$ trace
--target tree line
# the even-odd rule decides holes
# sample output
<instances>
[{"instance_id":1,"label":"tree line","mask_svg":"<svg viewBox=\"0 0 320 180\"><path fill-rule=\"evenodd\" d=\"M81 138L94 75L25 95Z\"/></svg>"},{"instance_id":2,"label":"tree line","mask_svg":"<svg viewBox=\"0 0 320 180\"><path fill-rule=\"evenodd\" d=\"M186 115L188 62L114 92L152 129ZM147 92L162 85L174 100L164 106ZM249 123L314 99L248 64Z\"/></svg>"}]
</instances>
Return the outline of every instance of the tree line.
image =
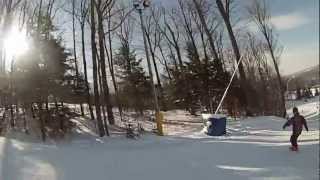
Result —
<instances>
[{"instance_id":1,"label":"tree line","mask_svg":"<svg viewBox=\"0 0 320 180\"><path fill-rule=\"evenodd\" d=\"M134 111L142 115L144 111L153 108L152 89L151 81L155 82L161 110L184 109L195 115L201 111L214 113L235 68L234 64L239 62L239 70L222 108L232 115L242 113L248 115L272 115L285 116L284 84L279 69L279 65L282 47L278 42L278 37L271 23L271 15L266 1L254 1L246 6L246 12L240 12L241 1L227 0L175 0L175 6L166 6L156 2L144 10L143 15L145 26L144 33L139 27L140 21L130 1L102 0L73 0L69 1L45 0L30 1L24 0L0 0L0 71L1 75L0 102L12 128L21 121L26 132L32 122L38 124L43 140L49 135L65 134L73 125L71 118L77 115L65 103L80 105L81 116L88 116L96 123L99 136L109 135L109 127L124 119L125 112ZM30 46L27 52L9 61L5 54L4 40L12 26L18 26L20 30L24 29ZM145 66L141 40L142 34L145 34L155 79L150 79ZM72 38L72 48L67 48L65 42L68 37L61 31L64 25L56 22L70 19ZM254 24L257 28L256 32L252 32L248 26ZM246 16L239 21L238 16ZM238 28L241 23L244 27Z\"/></svg>"}]
</instances>

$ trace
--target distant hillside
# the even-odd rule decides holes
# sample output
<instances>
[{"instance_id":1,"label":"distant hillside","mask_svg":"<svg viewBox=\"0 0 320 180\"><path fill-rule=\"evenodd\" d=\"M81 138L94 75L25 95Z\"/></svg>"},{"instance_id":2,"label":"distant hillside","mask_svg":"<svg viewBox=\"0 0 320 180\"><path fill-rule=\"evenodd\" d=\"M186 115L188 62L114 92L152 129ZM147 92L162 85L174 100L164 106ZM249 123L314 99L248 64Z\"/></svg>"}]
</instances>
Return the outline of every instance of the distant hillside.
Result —
<instances>
[{"instance_id":1,"label":"distant hillside","mask_svg":"<svg viewBox=\"0 0 320 180\"><path fill-rule=\"evenodd\" d=\"M292 90L296 89L298 87L303 88L305 87L320 86L319 71L319 65L318 65L295 73L290 75L286 76L286 79L294 78L291 80L290 81L288 85L289 85L289 89Z\"/></svg>"}]
</instances>

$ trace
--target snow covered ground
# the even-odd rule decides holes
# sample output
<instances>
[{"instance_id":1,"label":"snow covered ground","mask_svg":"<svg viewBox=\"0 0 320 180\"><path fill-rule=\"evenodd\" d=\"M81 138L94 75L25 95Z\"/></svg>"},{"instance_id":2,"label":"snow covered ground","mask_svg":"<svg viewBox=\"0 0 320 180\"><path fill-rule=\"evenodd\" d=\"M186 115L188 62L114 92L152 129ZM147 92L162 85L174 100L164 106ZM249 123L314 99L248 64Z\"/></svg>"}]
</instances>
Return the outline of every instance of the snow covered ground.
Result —
<instances>
[{"instance_id":1,"label":"snow covered ground","mask_svg":"<svg viewBox=\"0 0 320 180\"><path fill-rule=\"evenodd\" d=\"M250 118L238 121L228 121L228 135L220 137L209 137L201 133L201 119L194 117L188 116L182 112L169 112L165 114L166 120L178 121L180 117L184 121L187 117L190 122L182 125L166 124L167 136L159 137L148 133L136 140L130 140L121 135L114 135L109 138L98 138L86 127L80 127L79 134L62 142L55 143L51 142L41 143L31 139L27 141L24 136L17 134L0 137L0 180L100 180L104 179L113 180L123 180L127 179L142 180L186 180L205 179L268 180L319 180L319 103L317 98L310 101L297 104L302 114L306 116L310 128L310 132L304 132L300 137L300 152L292 152L288 151L290 132L290 127L284 131L281 128L285 120L277 117L264 117Z\"/></svg>"}]
</instances>

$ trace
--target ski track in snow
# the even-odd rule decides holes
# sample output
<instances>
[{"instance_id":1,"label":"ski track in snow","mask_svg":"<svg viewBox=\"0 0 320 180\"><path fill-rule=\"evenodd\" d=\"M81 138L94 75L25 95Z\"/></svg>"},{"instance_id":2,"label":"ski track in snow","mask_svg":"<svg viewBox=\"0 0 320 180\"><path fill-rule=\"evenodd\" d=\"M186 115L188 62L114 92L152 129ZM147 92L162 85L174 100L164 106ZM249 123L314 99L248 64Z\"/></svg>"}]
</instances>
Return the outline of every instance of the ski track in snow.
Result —
<instances>
[{"instance_id":1,"label":"ski track in snow","mask_svg":"<svg viewBox=\"0 0 320 180\"><path fill-rule=\"evenodd\" d=\"M140 180L172 180L194 180L198 179L205 180L213 179L260 180L319 180L319 102L314 100L307 103L300 103L298 106L302 114L306 116L310 131L302 134L299 139L300 152L292 152L288 151L291 129L281 130L285 119L274 117L259 117L238 121L228 122L228 135L219 137L209 137L200 132L201 124L188 128L187 126L179 127L164 125L168 132L167 136L163 137L147 134L136 140L130 140L121 135L103 138L95 137L88 128L83 128L81 134L63 142L54 143L52 142L42 143L35 141L22 141L18 136L0 137L0 180L100 180L104 179L113 180L123 180L127 179ZM168 113L168 119L175 120L174 113ZM172 133L173 129L181 132Z\"/></svg>"}]
</instances>

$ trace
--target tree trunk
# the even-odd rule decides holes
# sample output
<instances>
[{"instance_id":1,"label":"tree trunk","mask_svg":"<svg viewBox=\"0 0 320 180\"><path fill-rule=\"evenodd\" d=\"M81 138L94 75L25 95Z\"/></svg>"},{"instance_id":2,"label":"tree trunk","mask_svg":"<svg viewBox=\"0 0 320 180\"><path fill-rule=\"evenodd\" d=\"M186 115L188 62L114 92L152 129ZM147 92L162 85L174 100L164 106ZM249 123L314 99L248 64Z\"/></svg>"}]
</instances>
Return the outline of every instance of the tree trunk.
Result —
<instances>
[{"instance_id":1,"label":"tree trunk","mask_svg":"<svg viewBox=\"0 0 320 180\"><path fill-rule=\"evenodd\" d=\"M273 61L274 66L277 74L277 78L279 86L280 91L281 103L280 101L281 111L282 111L281 114L282 117L286 117L285 99L284 92L283 84L282 82L280 73L278 65L276 59L274 55L273 49L269 39L267 38L266 38L268 46L269 52L270 50L271 57Z\"/></svg>"},{"instance_id":2,"label":"tree trunk","mask_svg":"<svg viewBox=\"0 0 320 180\"><path fill-rule=\"evenodd\" d=\"M108 33L109 49L109 68L112 79L113 84L115 92L116 98L117 104L118 102L118 108L121 122L122 120L123 122L123 114L122 105L120 101L118 89L115 77L114 69L113 56L112 43L111 32ZM111 28L111 8L108 13L109 14L108 25L108 30L112 29ZM106 52L108 48L106 46ZM105 43L106 45L106 40Z\"/></svg>"},{"instance_id":3,"label":"tree trunk","mask_svg":"<svg viewBox=\"0 0 320 180\"><path fill-rule=\"evenodd\" d=\"M63 114L60 114L59 112L59 123L60 129L63 133L65 129L64 126L64 118Z\"/></svg>"},{"instance_id":4,"label":"tree trunk","mask_svg":"<svg viewBox=\"0 0 320 180\"><path fill-rule=\"evenodd\" d=\"M203 69L205 74L204 75L202 81L203 81L202 86L202 96L200 100L201 104L204 104L211 114L213 111L212 104L212 97L210 96L209 81L209 74L208 70L209 58L207 51L207 47L205 37L204 30L203 32L204 25L198 23L195 17L194 20L197 26L200 36L203 50L204 54L204 63L206 64L200 66L201 69ZM211 48L213 52L211 53L213 54L215 59L214 59L215 61L219 60L215 58L217 58L215 52L216 54L214 47L212 48ZM203 14L201 14L198 15L200 16L202 15L202 19L203 18ZM212 38L211 35L209 38L213 39ZM205 25L206 27L206 22ZM202 13L201 11L200 13Z\"/></svg>"},{"instance_id":5,"label":"tree trunk","mask_svg":"<svg viewBox=\"0 0 320 180\"><path fill-rule=\"evenodd\" d=\"M17 98L16 98L15 103L15 107L16 117L16 121L17 123L20 119L19 114L19 106Z\"/></svg>"},{"instance_id":6,"label":"tree trunk","mask_svg":"<svg viewBox=\"0 0 320 180\"><path fill-rule=\"evenodd\" d=\"M72 27L73 43L74 57L75 69L76 73L76 77L75 88L79 87L78 86L79 76L79 72L77 60L77 54L76 45L75 28L75 0L72 0ZM81 103L79 103L81 111L81 115L84 116L83 104Z\"/></svg>"},{"instance_id":7,"label":"tree trunk","mask_svg":"<svg viewBox=\"0 0 320 180\"><path fill-rule=\"evenodd\" d=\"M99 40L100 60L101 66L102 80L103 86L104 92L103 90L105 102L107 107L108 119L109 123L111 124L115 124L115 122L112 109L112 105L110 101L110 94L108 85L107 80L106 68L105 61L105 55L104 50L105 52L104 45L104 33L102 12L99 10L100 6L98 7L96 7L98 14L98 30Z\"/></svg>"},{"instance_id":8,"label":"tree trunk","mask_svg":"<svg viewBox=\"0 0 320 180\"><path fill-rule=\"evenodd\" d=\"M39 118L39 123L41 132L41 136L44 143L46 139L45 124L44 120L42 116L43 116L42 103L38 103L37 106L38 104Z\"/></svg>"},{"instance_id":9,"label":"tree trunk","mask_svg":"<svg viewBox=\"0 0 320 180\"><path fill-rule=\"evenodd\" d=\"M190 41L194 49L194 52L196 57L195 57L198 63L200 64L200 57L196 44L195 39L193 33L193 31L191 25L192 27L191 21L189 24L188 21L187 16L185 10L185 8L182 2L182 0L178 0L178 3L183 17L184 25L183 24L186 33L187 33L188 38L189 36L189 41Z\"/></svg>"},{"instance_id":10,"label":"tree trunk","mask_svg":"<svg viewBox=\"0 0 320 180\"><path fill-rule=\"evenodd\" d=\"M33 119L37 118L36 117L33 106L33 104L32 102L30 108L32 115Z\"/></svg>"},{"instance_id":11,"label":"tree trunk","mask_svg":"<svg viewBox=\"0 0 320 180\"><path fill-rule=\"evenodd\" d=\"M80 105L81 116L85 116L83 105L81 102Z\"/></svg>"},{"instance_id":12,"label":"tree trunk","mask_svg":"<svg viewBox=\"0 0 320 180\"><path fill-rule=\"evenodd\" d=\"M218 59L219 56L218 55L217 51L215 47L214 41L212 37L212 35L207 25L207 23L204 17L204 15L201 7L198 1L197 0L193 0L193 1L195 5L195 7L199 16L199 18L206 34L209 41L210 46L211 48L211 52L214 57L214 59Z\"/></svg>"},{"instance_id":13,"label":"tree trunk","mask_svg":"<svg viewBox=\"0 0 320 180\"><path fill-rule=\"evenodd\" d=\"M155 58L155 53L152 47L152 44L149 32L146 31L145 33L149 47L150 52L152 59L153 63L156 76L158 85L160 86L160 89L162 87L160 79L160 75L159 74L158 69Z\"/></svg>"},{"instance_id":14,"label":"tree trunk","mask_svg":"<svg viewBox=\"0 0 320 180\"><path fill-rule=\"evenodd\" d=\"M230 21L229 16L225 10L222 2L220 1L222 0L216 0L217 5L220 13L223 18L225 24L227 29L232 46L237 62L239 62L241 57L238 45L234 34L233 31ZM246 77L242 62L239 65L239 69L240 77L242 80L242 81L246 81Z\"/></svg>"},{"instance_id":15,"label":"tree trunk","mask_svg":"<svg viewBox=\"0 0 320 180\"><path fill-rule=\"evenodd\" d=\"M11 100L10 107L11 121L10 120L11 126L13 129L15 127L14 114L14 110L12 101Z\"/></svg>"},{"instance_id":16,"label":"tree trunk","mask_svg":"<svg viewBox=\"0 0 320 180\"><path fill-rule=\"evenodd\" d=\"M160 94L159 92L159 94L161 105L164 111L165 110L167 109L166 106L163 96L163 90L161 82L159 73L155 57L155 52L153 48L152 49L152 44L150 36L150 33L146 31L145 33L147 41L149 46L148 45L152 59L155 72L157 80L157 82Z\"/></svg>"},{"instance_id":17,"label":"tree trunk","mask_svg":"<svg viewBox=\"0 0 320 180\"><path fill-rule=\"evenodd\" d=\"M84 21L82 25L81 23L81 36L82 50L83 64L85 80L86 89L86 93L87 103L89 108L90 114L91 119L94 120L95 117L94 116L93 110L91 102L90 93L90 89L88 79L87 64L86 57L85 42Z\"/></svg>"},{"instance_id":18,"label":"tree trunk","mask_svg":"<svg viewBox=\"0 0 320 180\"><path fill-rule=\"evenodd\" d=\"M169 67L168 68L168 63L165 56L163 52L163 50L161 46L159 46L159 50L164 62L165 68L167 72L169 80L172 81L172 79Z\"/></svg>"},{"instance_id":19,"label":"tree trunk","mask_svg":"<svg viewBox=\"0 0 320 180\"><path fill-rule=\"evenodd\" d=\"M72 0L72 28L73 44L74 56L74 60L76 75L76 85L79 77L79 74L77 60L76 42L75 31L75 0Z\"/></svg>"},{"instance_id":20,"label":"tree trunk","mask_svg":"<svg viewBox=\"0 0 320 180\"><path fill-rule=\"evenodd\" d=\"M23 108L22 106L23 114L23 124L24 130L26 134L29 134L27 122L27 118L25 117L27 116L26 113L26 103Z\"/></svg>"},{"instance_id":21,"label":"tree trunk","mask_svg":"<svg viewBox=\"0 0 320 180\"><path fill-rule=\"evenodd\" d=\"M266 100L267 100L266 98L268 93L267 92L267 88L265 80L263 74L261 66L261 65L259 62L258 69L258 70L260 78L262 85L262 93L260 94L263 94L263 102L261 103L262 105L261 109L263 114L261 115L265 115L266 105Z\"/></svg>"},{"instance_id":22,"label":"tree trunk","mask_svg":"<svg viewBox=\"0 0 320 180\"><path fill-rule=\"evenodd\" d=\"M95 106L97 119L97 123L100 137L104 136L105 134L105 132L102 121L101 116L100 101L99 92L97 72L97 63L96 58L97 52L95 38L96 33L95 22L95 17L94 4L94 0L91 0L91 37L92 55L93 73L94 91L95 102Z\"/></svg>"},{"instance_id":23,"label":"tree trunk","mask_svg":"<svg viewBox=\"0 0 320 180\"><path fill-rule=\"evenodd\" d=\"M109 136L108 125L106 114L105 107L105 102L100 103L102 104L101 106L102 110L103 118L104 127L106 132L106 135ZM102 62L98 63L98 71L99 82L100 92L103 92L104 91L102 83L101 72L101 65L99 65ZM103 97L103 95L101 96ZM105 98L101 98L103 99Z\"/></svg>"},{"instance_id":24,"label":"tree trunk","mask_svg":"<svg viewBox=\"0 0 320 180\"><path fill-rule=\"evenodd\" d=\"M56 112L57 114L59 110L58 103L57 99L55 97L55 104Z\"/></svg>"},{"instance_id":25,"label":"tree trunk","mask_svg":"<svg viewBox=\"0 0 320 180\"><path fill-rule=\"evenodd\" d=\"M45 105L47 116L46 117L48 118L44 119L45 124L46 123L51 120L51 118L50 114L48 100L47 102L46 100Z\"/></svg>"},{"instance_id":26,"label":"tree trunk","mask_svg":"<svg viewBox=\"0 0 320 180\"><path fill-rule=\"evenodd\" d=\"M45 105L47 113L49 113L49 104L47 100L45 103Z\"/></svg>"},{"instance_id":27,"label":"tree trunk","mask_svg":"<svg viewBox=\"0 0 320 180\"><path fill-rule=\"evenodd\" d=\"M247 83L246 76L242 62L239 63L239 62L241 57L238 45L232 28L229 17L228 13L224 8L224 6L221 0L216 0L216 3L218 7L220 13L223 18L225 24L229 35L229 38L231 42L236 61L239 65L239 68L238 66L240 77L241 85L244 90L245 97L246 101L246 106L245 108L247 112L246 112L247 114L250 113L248 107L250 102L248 92L249 94L249 84Z\"/></svg>"},{"instance_id":28,"label":"tree trunk","mask_svg":"<svg viewBox=\"0 0 320 180\"><path fill-rule=\"evenodd\" d=\"M175 50L176 50L177 55L179 64L181 71L183 68L183 64L181 52L179 44L174 31L172 29L169 24L165 22L165 24L171 35L173 41L172 44L173 45ZM169 42L171 41L167 38L167 39Z\"/></svg>"},{"instance_id":29,"label":"tree trunk","mask_svg":"<svg viewBox=\"0 0 320 180\"><path fill-rule=\"evenodd\" d=\"M179 67L175 57L175 55L172 49L172 47L168 42L169 52L170 50L170 55L173 60L175 68L175 70L176 70L180 69L177 67Z\"/></svg>"},{"instance_id":30,"label":"tree trunk","mask_svg":"<svg viewBox=\"0 0 320 180\"><path fill-rule=\"evenodd\" d=\"M203 32L199 32L201 33L200 34L202 44L205 60L206 61L210 60L209 59L208 53L207 52L207 48L204 36ZM200 28L202 27L199 27L199 30L201 31Z\"/></svg>"}]
</instances>

